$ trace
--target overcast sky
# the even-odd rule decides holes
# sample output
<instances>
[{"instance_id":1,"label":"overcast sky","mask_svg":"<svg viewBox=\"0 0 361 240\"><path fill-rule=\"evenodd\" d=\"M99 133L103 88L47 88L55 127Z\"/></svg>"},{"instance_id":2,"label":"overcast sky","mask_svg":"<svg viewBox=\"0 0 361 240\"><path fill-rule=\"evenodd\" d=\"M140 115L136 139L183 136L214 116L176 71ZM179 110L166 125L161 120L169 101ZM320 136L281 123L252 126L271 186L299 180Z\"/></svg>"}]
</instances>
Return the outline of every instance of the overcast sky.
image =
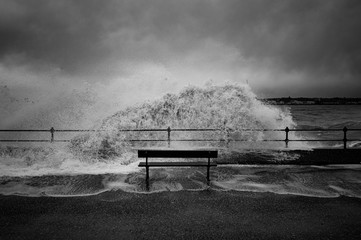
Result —
<instances>
[{"instance_id":1,"label":"overcast sky","mask_svg":"<svg viewBox=\"0 0 361 240\"><path fill-rule=\"evenodd\" d=\"M146 94L150 96L180 89L189 84L201 85L210 80L214 82L233 82L248 83L259 97L299 96L313 96L330 97L334 96L361 97L361 1L355 0L166 0L0 0L0 80L2 98L6 94L15 98L21 97L36 101L40 91L46 92L50 95L61 95L67 89L95 88L107 95L125 102Z\"/></svg>"}]
</instances>

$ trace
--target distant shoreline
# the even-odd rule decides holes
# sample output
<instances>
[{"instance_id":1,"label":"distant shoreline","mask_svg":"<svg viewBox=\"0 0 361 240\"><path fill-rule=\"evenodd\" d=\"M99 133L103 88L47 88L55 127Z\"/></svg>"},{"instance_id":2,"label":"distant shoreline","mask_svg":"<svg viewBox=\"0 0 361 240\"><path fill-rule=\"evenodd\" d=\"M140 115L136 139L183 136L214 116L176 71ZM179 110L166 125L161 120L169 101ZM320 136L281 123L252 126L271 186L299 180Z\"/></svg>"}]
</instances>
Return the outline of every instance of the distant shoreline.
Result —
<instances>
[{"instance_id":1,"label":"distant shoreline","mask_svg":"<svg viewBox=\"0 0 361 240\"><path fill-rule=\"evenodd\" d=\"M297 98L287 97L283 97L281 98L268 98L258 99L261 101L267 104L274 105L361 105L361 98L343 98L339 97L333 98L309 98L301 97Z\"/></svg>"}]
</instances>

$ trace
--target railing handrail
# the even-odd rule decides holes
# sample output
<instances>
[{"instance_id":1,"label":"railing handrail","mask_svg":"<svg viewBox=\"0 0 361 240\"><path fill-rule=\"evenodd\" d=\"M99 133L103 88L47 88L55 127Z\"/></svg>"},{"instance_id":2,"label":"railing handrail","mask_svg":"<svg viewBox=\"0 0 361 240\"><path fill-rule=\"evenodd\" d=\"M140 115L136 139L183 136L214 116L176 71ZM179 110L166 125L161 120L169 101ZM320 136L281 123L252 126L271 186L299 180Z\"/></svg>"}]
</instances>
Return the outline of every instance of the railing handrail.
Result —
<instances>
[{"instance_id":1,"label":"railing handrail","mask_svg":"<svg viewBox=\"0 0 361 240\"><path fill-rule=\"evenodd\" d=\"M123 141L136 142L142 142L156 141L160 142L164 141L168 142L169 147L171 141L211 141L226 142L227 145L230 142L245 142L250 140L238 139L229 139L229 133L235 130L227 127L221 128L174 128L168 127L166 128L159 128L137 129L118 129L118 131L123 132L167 132L168 134L167 139L129 139ZM245 132L256 131L260 132L273 131L282 131L286 133L286 136L284 140L278 139L268 139L252 141L253 142L278 142L283 141L286 143L286 147L288 147L288 142L304 141L315 142L336 141L344 143L344 149L348 148L347 147L347 141L361 141L361 139L347 139L347 131L361 131L361 129L356 128L350 129L346 127L339 129L330 128L330 129L321 128L305 129L290 129L287 127L283 129L238 129L234 131L241 132ZM55 132L97 132L110 131L106 129L54 129L52 126L49 130L41 129L0 129L0 132L50 132L51 136L50 140L23 140L25 139L17 140L0 140L0 142L68 142L71 140L55 140L54 136ZM180 132L182 131L225 131L227 135L226 139L217 139L219 140L211 139L171 139L170 132ZM306 132L317 131L327 132L342 131L344 134L343 139L289 139L289 132L293 132L302 131Z\"/></svg>"},{"instance_id":2,"label":"railing handrail","mask_svg":"<svg viewBox=\"0 0 361 240\"><path fill-rule=\"evenodd\" d=\"M226 129L224 128L171 128L171 131L223 131ZM110 130L102 129L54 129L54 132L91 132L108 131ZM47 129L0 129L0 132L48 132L51 130ZM289 129L289 131L343 131L343 128L336 129L332 128L328 129L322 128L314 128L312 129ZM120 129L117 131L135 131L133 132L142 131L168 131L168 128L151 128L147 129ZM285 129L238 129L235 131L285 131ZM361 129L355 128L347 128L347 131L361 131ZM226 128L229 130L234 130L231 128Z\"/></svg>"}]
</instances>

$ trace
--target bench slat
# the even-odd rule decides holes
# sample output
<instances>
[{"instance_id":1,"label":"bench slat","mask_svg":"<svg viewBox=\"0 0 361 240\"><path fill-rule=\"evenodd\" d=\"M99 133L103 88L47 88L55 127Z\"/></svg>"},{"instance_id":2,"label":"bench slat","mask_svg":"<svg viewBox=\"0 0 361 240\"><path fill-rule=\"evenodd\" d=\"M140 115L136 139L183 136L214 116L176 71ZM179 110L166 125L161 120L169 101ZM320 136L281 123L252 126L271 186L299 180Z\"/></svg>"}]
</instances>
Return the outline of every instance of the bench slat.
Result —
<instances>
[{"instance_id":1,"label":"bench slat","mask_svg":"<svg viewBox=\"0 0 361 240\"><path fill-rule=\"evenodd\" d=\"M148 166L151 167L198 167L196 166L203 167L208 166L208 163L206 162L148 162ZM141 167L146 167L146 162L140 162L138 166ZM209 165L213 167L218 165L217 164L212 162Z\"/></svg>"},{"instance_id":2,"label":"bench slat","mask_svg":"<svg viewBox=\"0 0 361 240\"><path fill-rule=\"evenodd\" d=\"M138 157L141 158L147 158L145 157L154 158L217 158L218 154L218 151L210 150L138 150Z\"/></svg>"}]
</instances>

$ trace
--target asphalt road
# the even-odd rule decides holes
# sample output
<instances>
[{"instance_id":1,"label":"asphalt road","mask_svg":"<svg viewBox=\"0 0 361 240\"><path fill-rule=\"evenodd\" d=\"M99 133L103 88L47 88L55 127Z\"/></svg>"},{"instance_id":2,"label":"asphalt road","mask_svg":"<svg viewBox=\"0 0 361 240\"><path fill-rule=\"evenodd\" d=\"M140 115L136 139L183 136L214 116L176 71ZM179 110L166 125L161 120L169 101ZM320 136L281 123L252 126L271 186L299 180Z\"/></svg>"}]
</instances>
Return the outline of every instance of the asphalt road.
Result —
<instances>
[{"instance_id":1,"label":"asphalt road","mask_svg":"<svg viewBox=\"0 0 361 240\"><path fill-rule=\"evenodd\" d=\"M206 190L202 191L187 191L144 194L125 193L120 191L106 192L95 196L77 197L38 197L0 196L0 239L361 239L361 199L345 197L331 198L321 198L286 195L279 195L271 193L263 193Z\"/></svg>"}]
</instances>

